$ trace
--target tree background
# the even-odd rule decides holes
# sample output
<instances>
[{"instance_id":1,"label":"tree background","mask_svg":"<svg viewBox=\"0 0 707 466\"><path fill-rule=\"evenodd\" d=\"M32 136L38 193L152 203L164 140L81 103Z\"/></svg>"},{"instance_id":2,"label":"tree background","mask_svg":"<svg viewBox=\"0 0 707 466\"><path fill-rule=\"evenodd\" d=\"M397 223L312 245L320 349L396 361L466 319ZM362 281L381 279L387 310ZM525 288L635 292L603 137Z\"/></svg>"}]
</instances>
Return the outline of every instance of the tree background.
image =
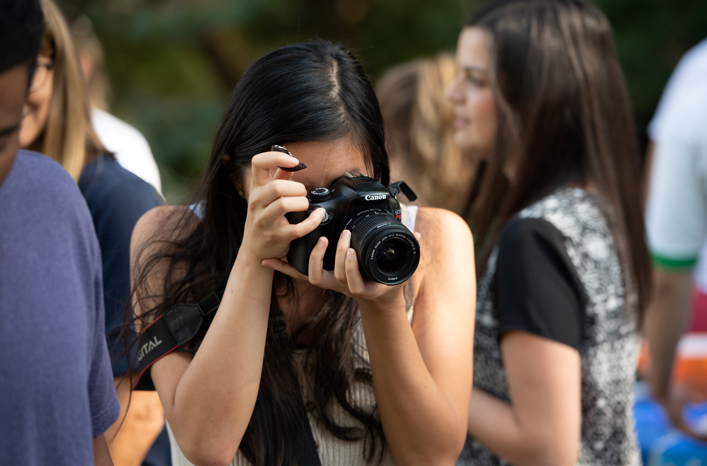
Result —
<instances>
[{"instance_id":1,"label":"tree background","mask_svg":"<svg viewBox=\"0 0 707 466\"><path fill-rule=\"evenodd\" d=\"M477 0L59 0L60 5L71 19L82 13L88 16L104 48L107 70L112 85L111 112L138 128L148 138L162 175L163 191L169 203L188 201L210 150L211 140L233 87L242 73L261 54L278 46L318 38L340 41L356 50L374 82L390 67L414 58L433 55L441 51L453 52L458 34L465 19L481 1ZM593 0L603 10L613 25L619 56L626 76L641 140L646 143L645 130L672 70L684 52L707 36L707 2L703 0Z\"/></svg>"}]
</instances>

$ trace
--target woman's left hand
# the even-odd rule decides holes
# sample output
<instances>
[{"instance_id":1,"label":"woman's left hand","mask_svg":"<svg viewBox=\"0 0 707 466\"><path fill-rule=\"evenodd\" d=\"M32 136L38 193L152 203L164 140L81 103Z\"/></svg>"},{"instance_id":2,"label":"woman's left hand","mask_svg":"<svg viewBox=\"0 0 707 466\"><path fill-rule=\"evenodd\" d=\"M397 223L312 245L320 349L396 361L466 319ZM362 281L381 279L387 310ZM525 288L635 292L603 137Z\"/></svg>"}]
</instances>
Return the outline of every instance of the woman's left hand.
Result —
<instances>
[{"instance_id":1,"label":"woman's left hand","mask_svg":"<svg viewBox=\"0 0 707 466\"><path fill-rule=\"evenodd\" d=\"M329 241L324 237L320 237L310 256L309 265L309 276L305 276L288 263L278 259L267 259L262 261L262 265L278 271L298 280L304 280L320 288L333 290L368 303L375 307L388 307L389 304L402 297L402 285L390 286L371 281L364 280L360 272L356 252L350 246L351 232L345 229L340 236L336 250L334 271L327 271L323 269L323 260ZM419 233L415 234L419 240Z\"/></svg>"}]
</instances>

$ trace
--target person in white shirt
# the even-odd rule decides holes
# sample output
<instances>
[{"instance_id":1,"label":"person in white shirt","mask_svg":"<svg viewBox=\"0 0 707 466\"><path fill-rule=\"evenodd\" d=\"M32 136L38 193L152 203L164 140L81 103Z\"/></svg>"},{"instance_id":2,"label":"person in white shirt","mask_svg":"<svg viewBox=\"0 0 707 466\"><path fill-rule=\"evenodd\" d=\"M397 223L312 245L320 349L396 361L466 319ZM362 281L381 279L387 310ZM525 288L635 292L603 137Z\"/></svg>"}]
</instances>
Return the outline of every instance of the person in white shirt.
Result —
<instances>
[{"instance_id":1,"label":"person in white shirt","mask_svg":"<svg viewBox=\"0 0 707 466\"><path fill-rule=\"evenodd\" d=\"M659 135L668 119L671 112L680 110L680 95L689 95L691 91L706 87L707 69L707 37L695 46L686 52L677 65L664 90L654 115L648 126L648 135L655 144L659 139Z\"/></svg>"},{"instance_id":2,"label":"person in white shirt","mask_svg":"<svg viewBox=\"0 0 707 466\"><path fill-rule=\"evenodd\" d=\"M692 308L693 296L697 290L697 303L701 295L707 296L707 157L707 38L686 53L679 63L664 92L655 115L649 126L649 134L653 148L649 149L649 161L652 157L646 213L648 239L654 266L654 294L652 303L646 318L645 333L651 352L651 384L654 395L665 407L674 425L689 432L682 415L684 397L670 383L676 346L684 331Z\"/></svg>"},{"instance_id":3,"label":"person in white shirt","mask_svg":"<svg viewBox=\"0 0 707 466\"><path fill-rule=\"evenodd\" d=\"M149 144L146 139L137 129L109 113L95 107L92 110L92 120L96 133L107 149L113 153L121 166L135 174L150 184L161 194L161 180L159 170L151 151Z\"/></svg>"}]
</instances>

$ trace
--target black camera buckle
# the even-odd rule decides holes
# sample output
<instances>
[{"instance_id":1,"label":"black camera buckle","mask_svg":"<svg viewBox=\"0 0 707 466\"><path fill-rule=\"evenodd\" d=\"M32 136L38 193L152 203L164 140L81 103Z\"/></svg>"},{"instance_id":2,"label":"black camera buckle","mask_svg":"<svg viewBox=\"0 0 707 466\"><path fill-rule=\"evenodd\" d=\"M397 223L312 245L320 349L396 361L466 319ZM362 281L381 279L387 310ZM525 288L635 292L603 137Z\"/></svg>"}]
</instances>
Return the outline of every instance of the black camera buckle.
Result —
<instances>
[{"instance_id":1,"label":"black camera buckle","mask_svg":"<svg viewBox=\"0 0 707 466\"><path fill-rule=\"evenodd\" d=\"M417 196L414 192L405 181L399 181L390 184L388 189L390 193L393 197L397 197L397 195L401 192L407 197L410 202L414 202L417 198Z\"/></svg>"}]
</instances>

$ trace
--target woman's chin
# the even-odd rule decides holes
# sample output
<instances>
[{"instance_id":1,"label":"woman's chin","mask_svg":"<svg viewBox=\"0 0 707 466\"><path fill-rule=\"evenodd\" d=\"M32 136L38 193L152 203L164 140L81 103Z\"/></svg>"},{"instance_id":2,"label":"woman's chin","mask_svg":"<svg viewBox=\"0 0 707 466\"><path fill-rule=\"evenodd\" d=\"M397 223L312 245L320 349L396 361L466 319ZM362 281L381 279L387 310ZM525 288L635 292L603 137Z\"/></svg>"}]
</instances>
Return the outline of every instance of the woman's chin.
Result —
<instances>
[{"instance_id":1,"label":"woman's chin","mask_svg":"<svg viewBox=\"0 0 707 466\"><path fill-rule=\"evenodd\" d=\"M467 131L457 130L454 134L454 141L459 148L466 151L475 149L477 145L474 143L473 138L471 138Z\"/></svg>"}]
</instances>

